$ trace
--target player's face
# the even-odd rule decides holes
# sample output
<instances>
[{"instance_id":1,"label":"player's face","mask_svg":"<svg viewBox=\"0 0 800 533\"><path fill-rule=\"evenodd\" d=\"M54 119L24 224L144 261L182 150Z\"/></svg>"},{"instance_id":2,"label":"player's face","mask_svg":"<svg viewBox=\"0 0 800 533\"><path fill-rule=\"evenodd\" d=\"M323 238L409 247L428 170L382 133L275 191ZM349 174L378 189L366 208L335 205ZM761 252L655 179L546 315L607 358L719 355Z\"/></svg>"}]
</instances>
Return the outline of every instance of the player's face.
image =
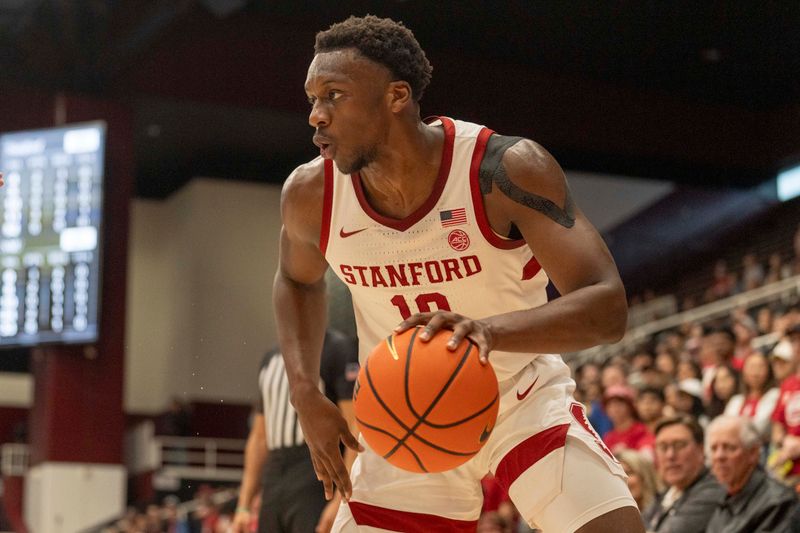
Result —
<instances>
[{"instance_id":1,"label":"player's face","mask_svg":"<svg viewBox=\"0 0 800 533\"><path fill-rule=\"evenodd\" d=\"M392 80L388 69L363 57L353 48L316 54L309 68L305 88L311 107L309 118L310 125L315 128L314 143L319 147L322 158L333 160L341 172L348 174L355 172L375 161L379 154L381 142L385 139L390 112L388 94L389 84Z\"/></svg>"}]
</instances>

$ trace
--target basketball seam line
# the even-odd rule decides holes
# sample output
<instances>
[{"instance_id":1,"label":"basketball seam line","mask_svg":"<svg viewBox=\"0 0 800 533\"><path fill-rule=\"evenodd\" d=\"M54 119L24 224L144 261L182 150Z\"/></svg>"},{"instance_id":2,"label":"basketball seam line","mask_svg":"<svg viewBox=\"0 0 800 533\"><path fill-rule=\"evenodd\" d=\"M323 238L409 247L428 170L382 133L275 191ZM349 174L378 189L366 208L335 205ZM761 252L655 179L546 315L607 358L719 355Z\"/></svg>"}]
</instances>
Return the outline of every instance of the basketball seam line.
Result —
<instances>
[{"instance_id":1,"label":"basketball seam line","mask_svg":"<svg viewBox=\"0 0 800 533\"><path fill-rule=\"evenodd\" d=\"M407 428L407 433L403 438L399 440L397 445L386 454L384 458L390 457L413 433L417 428L425 422L425 418L435 407L441 399L455 379L466 362L469 355L472 349L471 343L467 350L460 360L458 365L442 388L423 414L419 415L415 410L410 400L409 387L409 379L412 350L417 334L419 330L417 329L412 336L407 348L404 385L406 401L411 413L416 416L418 420L411 428ZM464 455L463 453L451 452L460 455ZM415 435L419 440L423 440Z\"/></svg>"},{"instance_id":2,"label":"basketball seam line","mask_svg":"<svg viewBox=\"0 0 800 533\"><path fill-rule=\"evenodd\" d=\"M384 429L365 422L358 418L356 418L357 422L368 428L377 432L382 433L396 440L399 440L395 435ZM423 471L428 472L424 466L420 459L411 447L404 443L401 445L406 449L407 449L417 462L420 467Z\"/></svg>"},{"instance_id":3,"label":"basketball seam line","mask_svg":"<svg viewBox=\"0 0 800 533\"><path fill-rule=\"evenodd\" d=\"M367 382L375 398L388 414L393 418L398 425L406 431L410 428L396 415L393 412L380 396L372 380L370 370L369 359L367 359L365 366L365 373L367 378ZM421 469L426 472L428 471L417 456L412 451L412 454L417 461ZM383 430L381 430L399 442L400 442L398 438L392 434ZM405 447L409 449L407 445L401 443Z\"/></svg>"},{"instance_id":4,"label":"basketball seam line","mask_svg":"<svg viewBox=\"0 0 800 533\"><path fill-rule=\"evenodd\" d=\"M456 426L473 419L482 414L491 408L498 399L498 395L496 395L489 404L479 410L475 413L461 420L452 423L444 424L436 424L425 420L424 424L435 429L445 429Z\"/></svg>"},{"instance_id":5,"label":"basketball seam line","mask_svg":"<svg viewBox=\"0 0 800 533\"><path fill-rule=\"evenodd\" d=\"M410 428L396 415L382 399L378 393L377 389L374 385L371 376L369 358L365 365L365 374L367 378L367 382L375 398L384 409L401 428L408 432ZM411 435L424 444L432 448L449 454L462 456L473 455L481 449L469 452L460 452L444 448L433 443L417 435ZM385 432L390 436L399 442L405 447L412 450L391 433ZM426 472L429 471L420 463L420 468ZM385 454L383 458L389 458Z\"/></svg>"}]
</instances>

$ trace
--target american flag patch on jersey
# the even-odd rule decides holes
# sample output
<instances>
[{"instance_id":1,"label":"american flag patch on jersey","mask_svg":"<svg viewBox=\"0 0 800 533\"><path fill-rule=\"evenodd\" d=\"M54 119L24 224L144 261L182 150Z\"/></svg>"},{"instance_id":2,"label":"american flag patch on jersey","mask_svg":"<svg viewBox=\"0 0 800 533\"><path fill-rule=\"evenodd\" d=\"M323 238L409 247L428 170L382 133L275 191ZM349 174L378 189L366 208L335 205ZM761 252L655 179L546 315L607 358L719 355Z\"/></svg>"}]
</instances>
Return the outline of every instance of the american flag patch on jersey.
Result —
<instances>
[{"instance_id":1,"label":"american flag patch on jersey","mask_svg":"<svg viewBox=\"0 0 800 533\"><path fill-rule=\"evenodd\" d=\"M443 228L467 223L466 208L458 208L456 209L440 211L440 220Z\"/></svg>"}]
</instances>

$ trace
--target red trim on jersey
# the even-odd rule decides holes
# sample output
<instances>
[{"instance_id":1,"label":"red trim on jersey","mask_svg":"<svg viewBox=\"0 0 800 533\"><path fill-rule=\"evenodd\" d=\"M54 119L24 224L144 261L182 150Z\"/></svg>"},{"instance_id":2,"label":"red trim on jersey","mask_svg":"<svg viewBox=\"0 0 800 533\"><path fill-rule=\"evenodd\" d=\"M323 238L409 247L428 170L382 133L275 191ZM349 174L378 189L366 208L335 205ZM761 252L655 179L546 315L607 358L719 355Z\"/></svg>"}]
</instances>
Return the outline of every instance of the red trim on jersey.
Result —
<instances>
[{"instance_id":1,"label":"red trim on jersey","mask_svg":"<svg viewBox=\"0 0 800 533\"><path fill-rule=\"evenodd\" d=\"M333 199L333 177L334 173L332 160L324 160L324 190L322 212L321 229L319 247L323 255L325 255L330 233L330 227Z\"/></svg>"},{"instance_id":2,"label":"red trim on jersey","mask_svg":"<svg viewBox=\"0 0 800 533\"><path fill-rule=\"evenodd\" d=\"M523 267L522 280L529 280L536 276L541 269L541 266L536 258L532 257L524 267Z\"/></svg>"},{"instance_id":3,"label":"red trim on jersey","mask_svg":"<svg viewBox=\"0 0 800 533\"><path fill-rule=\"evenodd\" d=\"M562 424L544 430L530 437L516 446L502 458L496 470L495 477L507 491L517 478L537 462L552 452L565 446L567 431L570 424Z\"/></svg>"},{"instance_id":4,"label":"red trim on jersey","mask_svg":"<svg viewBox=\"0 0 800 533\"><path fill-rule=\"evenodd\" d=\"M478 136L472 158L470 170L470 183L473 205L477 223L485 239L492 245L497 248L508 250L518 248L526 243L523 239L513 240L504 239L495 233L490 226L484 207L483 198L480 188L479 173L481 164L489 137L495 132L487 128L483 128Z\"/></svg>"},{"instance_id":5,"label":"red trim on jersey","mask_svg":"<svg viewBox=\"0 0 800 533\"><path fill-rule=\"evenodd\" d=\"M437 203L445 187L452 163L453 150L455 133L455 126L451 119L444 117L432 117L441 119L445 135L438 177L429 196L423 204L408 216L402 219L397 219L385 216L377 212L367 201L359 174L352 174L351 179L358 201L364 211L370 218L383 225L399 231L405 231L425 217Z\"/></svg>"},{"instance_id":6,"label":"red trim on jersey","mask_svg":"<svg viewBox=\"0 0 800 533\"><path fill-rule=\"evenodd\" d=\"M473 521L450 519L435 515L402 511L378 507L360 502L350 501L348 505L357 525L373 527L393 531L408 533L474 533L477 529L477 520Z\"/></svg>"}]
</instances>

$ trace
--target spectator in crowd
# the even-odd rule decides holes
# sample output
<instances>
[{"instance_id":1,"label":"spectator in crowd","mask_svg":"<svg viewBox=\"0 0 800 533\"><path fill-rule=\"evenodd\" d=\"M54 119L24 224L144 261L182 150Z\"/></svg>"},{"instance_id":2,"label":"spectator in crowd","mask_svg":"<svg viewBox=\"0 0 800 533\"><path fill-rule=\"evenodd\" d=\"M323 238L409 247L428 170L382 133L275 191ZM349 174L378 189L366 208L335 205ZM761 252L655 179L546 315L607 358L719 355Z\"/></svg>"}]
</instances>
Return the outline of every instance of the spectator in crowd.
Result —
<instances>
[{"instance_id":1,"label":"spectator in crowd","mask_svg":"<svg viewBox=\"0 0 800 533\"><path fill-rule=\"evenodd\" d=\"M776 252L770 255L768 259L768 268L765 277L765 284L774 283L783 279L785 279L791 276L791 266L784 264L780 253Z\"/></svg>"},{"instance_id":2,"label":"spectator in crowd","mask_svg":"<svg viewBox=\"0 0 800 533\"><path fill-rule=\"evenodd\" d=\"M717 370L721 365L730 364L733 357L735 345L735 336L733 332L730 328L723 326L715 326L707 329L703 337L699 354L699 361L702 367L702 379L704 395L704 399L710 399L711 393L711 384Z\"/></svg>"},{"instance_id":3,"label":"spectator in crowd","mask_svg":"<svg viewBox=\"0 0 800 533\"><path fill-rule=\"evenodd\" d=\"M673 381L667 384L664 388L665 406L664 404L663 412L664 418L669 417L677 416L677 411L675 407L680 403L679 395L678 382ZM653 429L653 434L655 434L654 427Z\"/></svg>"},{"instance_id":4,"label":"spectator in crowd","mask_svg":"<svg viewBox=\"0 0 800 533\"><path fill-rule=\"evenodd\" d=\"M667 375L660 371L655 366L651 366L642 369L638 375L637 381L635 384L638 389L651 388L656 388L662 391L667 384L673 381L672 377ZM634 384L633 379L630 383Z\"/></svg>"},{"instance_id":5,"label":"spectator in crowd","mask_svg":"<svg viewBox=\"0 0 800 533\"><path fill-rule=\"evenodd\" d=\"M746 291L760 287L764 282L764 278L765 276L763 267L758 260L757 256L753 253L748 253L742 256L742 267L741 290Z\"/></svg>"},{"instance_id":6,"label":"spectator in crowd","mask_svg":"<svg viewBox=\"0 0 800 533\"><path fill-rule=\"evenodd\" d=\"M780 386L784 380L795 373L797 368L794 357L792 345L788 339L783 339L774 346L769 355L770 365L775 378L776 384Z\"/></svg>"},{"instance_id":7,"label":"spectator in crowd","mask_svg":"<svg viewBox=\"0 0 800 533\"><path fill-rule=\"evenodd\" d=\"M713 271L713 277L711 285L706 292L706 301L709 302L729 296L734 292L736 285L736 276L732 273L728 271L728 267L725 260L720 259L715 263Z\"/></svg>"},{"instance_id":8,"label":"spectator in crowd","mask_svg":"<svg viewBox=\"0 0 800 533\"><path fill-rule=\"evenodd\" d=\"M676 372L676 380L679 382L688 379L695 379L700 380L702 377L702 370L698 363L689 358L683 358L677 363Z\"/></svg>"},{"instance_id":9,"label":"spectator in crowd","mask_svg":"<svg viewBox=\"0 0 800 533\"><path fill-rule=\"evenodd\" d=\"M578 369L577 374L578 391L582 401L586 407L587 417L591 425L598 433L602 437L612 426L611 420L609 419L602 406L602 391L600 367L593 363L589 362L584 364Z\"/></svg>"},{"instance_id":10,"label":"spectator in crowd","mask_svg":"<svg viewBox=\"0 0 800 533\"><path fill-rule=\"evenodd\" d=\"M684 343L683 349L693 358L698 357L703 340L704 334L704 329L702 325L698 323L691 323L689 326L688 334Z\"/></svg>"},{"instance_id":11,"label":"spectator in crowd","mask_svg":"<svg viewBox=\"0 0 800 533\"><path fill-rule=\"evenodd\" d=\"M794 491L769 477L759 464L762 439L758 431L748 418L736 416L720 416L709 424L707 439L712 472L727 492L726 497L715 510L707 527L707 533L749 533L757 531L783 532L788 531L793 515L800 504Z\"/></svg>"},{"instance_id":12,"label":"spectator in crowd","mask_svg":"<svg viewBox=\"0 0 800 533\"><path fill-rule=\"evenodd\" d=\"M601 375L601 382L603 390L604 391L613 386L627 385L628 381L626 368L621 364L612 360L603 367Z\"/></svg>"},{"instance_id":13,"label":"spectator in crowd","mask_svg":"<svg viewBox=\"0 0 800 533\"><path fill-rule=\"evenodd\" d=\"M655 365L658 370L671 379L675 378L677 370L677 359L674 354L668 351L662 351L664 352L657 353L655 359Z\"/></svg>"},{"instance_id":14,"label":"spectator in crowd","mask_svg":"<svg viewBox=\"0 0 800 533\"><path fill-rule=\"evenodd\" d=\"M725 407L724 414L731 416L739 415L744 416L751 420L765 443L770 439L770 419L778 400L779 390L775 385L775 381L768 358L761 352L755 352L745 360L741 378L740 392L732 397Z\"/></svg>"},{"instance_id":15,"label":"spectator in crowd","mask_svg":"<svg viewBox=\"0 0 800 533\"><path fill-rule=\"evenodd\" d=\"M659 420L664 417L665 397L662 388L646 387L639 392L636 402L636 409L642 422L647 426L649 432L654 435L656 426Z\"/></svg>"},{"instance_id":16,"label":"spectator in crowd","mask_svg":"<svg viewBox=\"0 0 800 533\"><path fill-rule=\"evenodd\" d=\"M631 449L639 451L651 458L653 457L653 449L654 437L640 420L635 405L635 392L630 387L623 385L614 385L605 390L604 397L604 407L614 427L603 436L604 441L613 453L623 449Z\"/></svg>"},{"instance_id":17,"label":"spectator in crowd","mask_svg":"<svg viewBox=\"0 0 800 533\"><path fill-rule=\"evenodd\" d=\"M772 309L768 306L763 306L756 312L756 318L757 336L766 335L772 333L773 329L773 314Z\"/></svg>"},{"instance_id":18,"label":"spectator in crowd","mask_svg":"<svg viewBox=\"0 0 800 533\"><path fill-rule=\"evenodd\" d=\"M326 502L322 485L316 476L307 444L297 419L297 414L290 402L287 376L281 351L277 348L270 351L262 362L258 378L260 396L245 450L245 464L232 533L247 533L251 520L251 502L262 488L262 503L258 519L258 531L266 533L303 533L315 531L326 533L331 529L341 498L338 493L330 502ZM338 406L352 431L356 431L352 402L353 389L358 372L357 341L331 328L325 334L321 357L319 388L329 400ZM355 452L348 449L344 457L348 469L355 458Z\"/></svg>"},{"instance_id":19,"label":"spectator in crowd","mask_svg":"<svg viewBox=\"0 0 800 533\"><path fill-rule=\"evenodd\" d=\"M677 385L677 390L674 397L668 399L675 414L680 414L687 415L693 418L704 427L707 423L707 418L705 414L702 398L702 384L698 379L692 378L681 380Z\"/></svg>"},{"instance_id":20,"label":"spectator in crowd","mask_svg":"<svg viewBox=\"0 0 800 533\"><path fill-rule=\"evenodd\" d=\"M732 364L736 370L741 370L743 366L745 358L757 350L752 347L752 342L758 335L757 327L755 322L747 313L742 310L736 314L733 325L733 330L735 337L735 346L732 360Z\"/></svg>"},{"instance_id":21,"label":"spectator in crowd","mask_svg":"<svg viewBox=\"0 0 800 533\"><path fill-rule=\"evenodd\" d=\"M627 483L632 495L635 500L640 511L643 511L652 504L658 492L658 480L652 460L645 455L634 450L628 449L624 449L615 454L617 458L622 464L628 478Z\"/></svg>"},{"instance_id":22,"label":"spectator in crowd","mask_svg":"<svg viewBox=\"0 0 800 533\"><path fill-rule=\"evenodd\" d=\"M731 365L725 364L718 367L711 384L711 388L710 397L705 408L705 414L711 419L723 413L728 402L738 391L740 387L740 377L739 372Z\"/></svg>"},{"instance_id":23,"label":"spectator in crowd","mask_svg":"<svg viewBox=\"0 0 800 533\"><path fill-rule=\"evenodd\" d=\"M661 420L656 429L656 463L661 480L667 488L665 492L660 493L643 514L647 530L656 533L674 532L687 533L699 533L704 532L713 512L724 497L725 491L705 466L703 429L692 417L680 416Z\"/></svg>"},{"instance_id":24,"label":"spectator in crowd","mask_svg":"<svg viewBox=\"0 0 800 533\"><path fill-rule=\"evenodd\" d=\"M780 389L778 403L772 416L773 423L772 440L777 452L771 457L770 466L778 468L785 464L790 463L790 467L785 475L788 484L797 485L800 480L800 371L795 369L795 373L784 379ZM800 323L787 330L787 338L791 345L796 369L800 358Z\"/></svg>"}]
</instances>

